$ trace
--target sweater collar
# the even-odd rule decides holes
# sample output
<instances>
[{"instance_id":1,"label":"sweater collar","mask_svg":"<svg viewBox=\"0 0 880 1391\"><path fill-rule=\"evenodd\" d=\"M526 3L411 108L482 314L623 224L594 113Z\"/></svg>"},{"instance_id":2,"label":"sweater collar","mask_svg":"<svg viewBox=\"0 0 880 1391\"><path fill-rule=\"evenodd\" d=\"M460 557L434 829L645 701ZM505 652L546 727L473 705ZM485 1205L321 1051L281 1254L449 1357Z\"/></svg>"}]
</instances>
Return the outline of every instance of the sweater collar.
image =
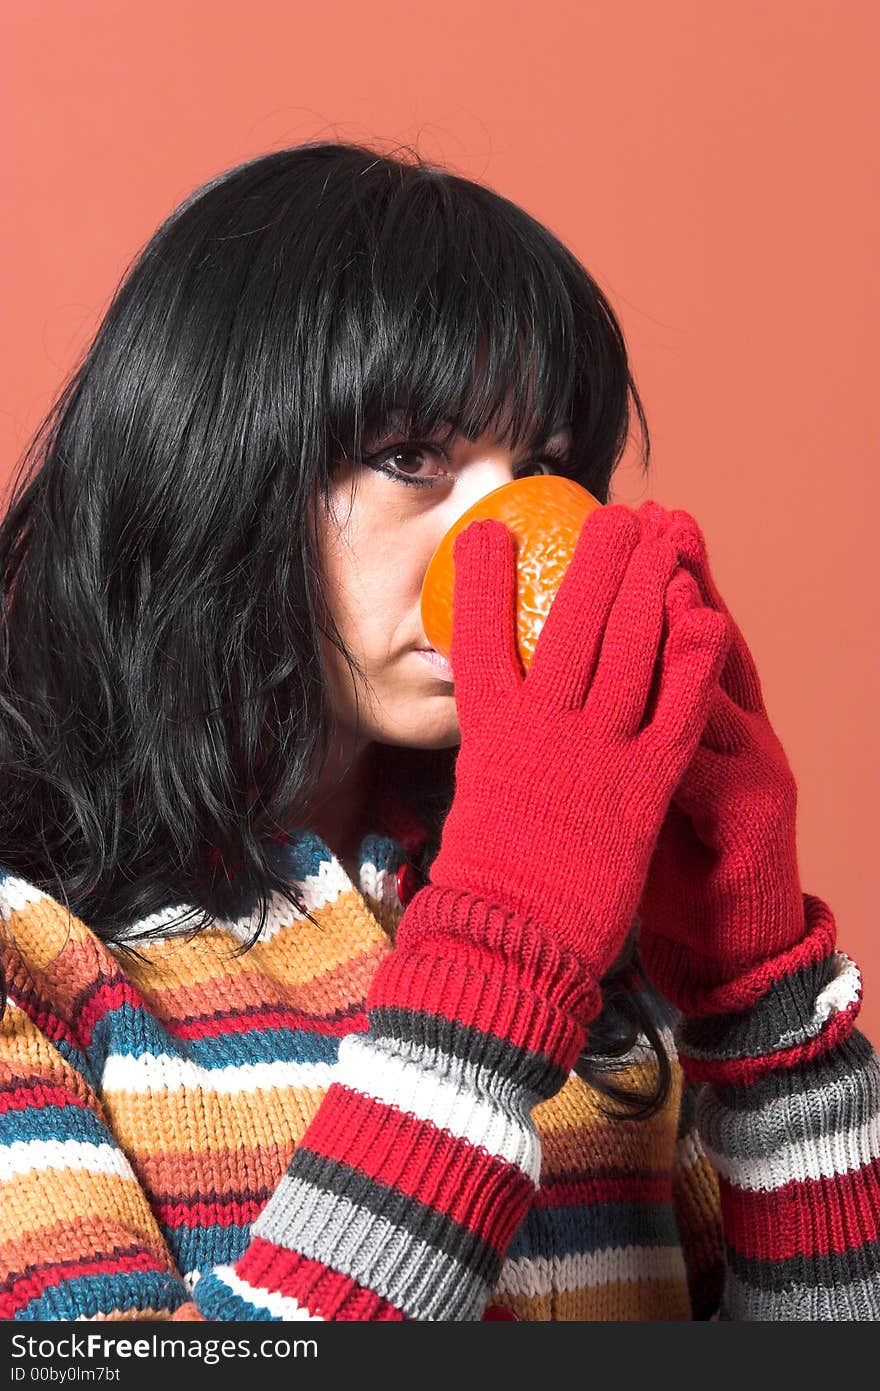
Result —
<instances>
[{"instance_id":1,"label":"sweater collar","mask_svg":"<svg viewBox=\"0 0 880 1391\"><path fill-rule=\"evenodd\" d=\"M297 885L307 898L316 882L351 887L363 894L394 906L399 906L399 876L422 852L428 840L428 826L407 795L398 785L384 753L384 745L376 749L374 794L366 812L357 854L357 878L352 880L339 857L322 836L308 827L292 827L277 837L272 846L271 855L277 870L289 882Z\"/></svg>"}]
</instances>

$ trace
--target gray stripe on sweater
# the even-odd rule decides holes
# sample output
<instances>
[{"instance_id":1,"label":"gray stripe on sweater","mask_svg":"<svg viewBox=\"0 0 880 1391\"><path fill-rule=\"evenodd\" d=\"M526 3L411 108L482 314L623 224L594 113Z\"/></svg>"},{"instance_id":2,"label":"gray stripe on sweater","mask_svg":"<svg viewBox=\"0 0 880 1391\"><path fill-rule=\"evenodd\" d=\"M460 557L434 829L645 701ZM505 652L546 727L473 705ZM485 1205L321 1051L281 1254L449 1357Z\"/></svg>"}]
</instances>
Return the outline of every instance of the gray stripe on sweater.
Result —
<instances>
[{"instance_id":1,"label":"gray stripe on sweater","mask_svg":"<svg viewBox=\"0 0 880 1391\"><path fill-rule=\"evenodd\" d=\"M369 1033L370 1041L376 1052L415 1063L427 1072L460 1086L465 1090L488 1100L513 1117L518 1125L532 1129L531 1112L535 1105L545 1099L543 1092L526 1089L519 1078L510 1078L499 1073L482 1058L479 1063L442 1048L439 1043L427 1045L414 1038L403 1039L377 1030L372 1023Z\"/></svg>"},{"instance_id":2,"label":"gray stripe on sweater","mask_svg":"<svg viewBox=\"0 0 880 1391\"><path fill-rule=\"evenodd\" d=\"M766 1156L781 1147L795 1143L811 1146L824 1137L854 1130L880 1117L880 1061L872 1051L870 1057L836 1073L821 1063L807 1063L784 1074L784 1089L779 1086L760 1109L730 1106L730 1089L720 1089L704 1084L697 1100L696 1121L703 1142L711 1151L733 1158L751 1159ZM783 1075L774 1073L773 1077L783 1083Z\"/></svg>"},{"instance_id":3,"label":"gray stripe on sweater","mask_svg":"<svg viewBox=\"0 0 880 1391\"><path fill-rule=\"evenodd\" d=\"M251 1228L253 1235L326 1264L328 1249L333 1252L331 1266L384 1298L414 1320L480 1320L490 1289L470 1269L435 1247L422 1242L406 1229L337 1195L330 1195L300 1180L285 1176Z\"/></svg>"},{"instance_id":4,"label":"gray stripe on sweater","mask_svg":"<svg viewBox=\"0 0 880 1391\"><path fill-rule=\"evenodd\" d=\"M728 1272L725 1285L724 1308L731 1319L745 1321L869 1321L880 1319L880 1279L868 1277L848 1284L832 1286L794 1284L783 1290L775 1291L753 1287Z\"/></svg>"},{"instance_id":5,"label":"gray stripe on sweater","mask_svg":"<svg viewBox=\"0 0 880 1391\"><path fill-rule=\"evenodd\" d=\"M850 969L849 959L841 955L832 955L775 982L762 998L748 1011L701 1018L688 1017L679 1026L677 1041L681 1052L696 1060L727 1061L762 1057L809 1042L826 1027L827 1017L818 1012L816 1002L819 995L830 983Z\"/></svg>"},{"instance_id":6,"label":"gray stripe on sweater","mask_svg":"<svg viewBox=\"0 0 880 1391\"><path fill-rule=\"evenodd\" d=\"M760 1110L779 1097L800 1094L806 1088L820 1090L835 1086L839 1080L867 1068L872 1071L875 1065L875 1055L872 1043L855 1027L847 1037L813 1059L790 1066L774 1069L747 1083L717 1083L712 1086L729 1109L745 1112ZM698 1089L706 1084L694 1083Z\"/></svg>"},{"instance_id":7,"label":"gray stripe on sweater","mask_svg":"<svg viewBox=\"0 0 880 1391\"><path fill-rule=\"evenodd\" d=\"M533 1098L532 1105L556 1093L563 1086L567 1075L564 1068L544 1054L517 1047L499 1036L464 1023L447 1019L436 1013L395 1007L376 1007L369 1010L369 1034L375 1039L382 1040L405 1056L411 1044L477 1069L473 1076L488 1080L495 1091L500 1087L517 1087Z\"/></svg>"},{"instance_id":8,"label":"gray stripe on sweater","mask_svg":"<svg viewBox=\"0 0 880 1391\"><path fill-rule=\"evenodd\" d=\"M748 1256L740 1252L728 1243L725 1248L727 1264L731 1275L754 1289L758 1288L781 1292L800 1287L836 1289L868 1280L880 1281L880 1240L874 1239L841 1251L817 1252L809 1255L795 1254L787 1256L765 1257Z\"/></svg>"}]
</instances>

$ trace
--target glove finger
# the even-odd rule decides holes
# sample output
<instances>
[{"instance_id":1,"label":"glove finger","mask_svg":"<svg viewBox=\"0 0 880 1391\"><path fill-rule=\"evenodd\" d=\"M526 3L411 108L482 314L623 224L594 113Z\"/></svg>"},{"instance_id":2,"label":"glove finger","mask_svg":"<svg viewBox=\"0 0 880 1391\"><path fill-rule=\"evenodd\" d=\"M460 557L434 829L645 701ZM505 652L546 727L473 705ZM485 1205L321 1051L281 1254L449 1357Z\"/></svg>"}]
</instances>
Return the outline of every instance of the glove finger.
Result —
<instances>
[{"instance_id":1,"label":"glove finger","mask_svg":"<svg viewBox=\"0 0 880 1391\"><path fill-rule=\"evenodd\" d=\"M638 506L635 510L639 523L643 539L657 539L666 535L672 523L673 517L672 511L664 507L654 499L647 499Z\"/></svg>"},{"instance_id":2,"label":"glove finger","mask_svg":"<svg viewBox=\"0 0 880 1391\"><path fill-rule=\"evenodd\" d=\"M680 756L682 772L696 749L708 718L714 692L730 646L730 627L727 617L710 609L701 608L685 613L673 626L662 652L658 695L651 725L662 745L676 750Z\"/></svg>"},{"instance_id":3,"label":"glove finger","mask_svg":"<svg viewBox=\"0 0 880 1391\"><path fill-rule=\"evenodd\" d=\"M698 585L703 604L727 616L731 626L731 646L721 679L721 686L741 708L747 711L764 711L764 705L760 680L753 658L743 635L719 591L711 573L705 538L696 520L684 509L676 509L671 513L666 535L678 549L682 565L692 573Z\"/></svg>"},{"instance_id":4,"label":"glove finger","mask_svg":"<svg viewBox=\"0 0 880 1391\"><path fill-rule=\"evenodd\" d=\"M676 551L676 566L666 587L664 605L664 614L670 630L685 612L694 608L705 607L699 587L693 575L681 566Z\"/></svg>"},{"instance_id":5,"label":"glove finger","mask_svg":"<svg viewBox=\"0 0 880 1391\"><path fill-rule=\"evenodd\" d=\"M590 513L581 529L574 552L538 638L527 680L531 690L550 699L559 707L566 709L580 708L592 681L606 624L632 555L639 541L639 528L631 510L622 504L609 504Z\"/></svg>"},{"instance_id":6,"label":"glove finger","mask_svg":"<svg viewBox=\"0 0 880 1391\"><path fill-rule=\"evenodd\" d=\"M667 596L670 578L678 563L676 548L664 539L651 539L640 542L634 551L606 626L599 661L588 698L591 712L602 711L602 718L616 730L635 735L644 721L646 705L663 639Z\"/></svg>"},{"instance_id":7,"label":"glove finger","mask_svg":"<svg viewBox=\"0 0 880 1391\"><path fill-rule=\"evenodd\" d=\"M516 538L505 524L492 517L474 521L456 536L453 546L454 577L453 596L453 625L450 658L454 676L456 704L460 712L500 691L513 691L522 684L523 676L516 640Z\"/></svg>"},{"instance_id":8,"label":"glove finger","mask_svg":"<svg viewBox=\"0 0 880 1391\"><path fill-rule=\"evenodd\" d=\"M724 673L730 662L730 651L726 663L713 690L705 726L699 745L722 754L733 754L742 750L750 740L751 736L746 712L731 697L723 687ZM701 591L694 576L687 569L679 568L667 586L665 612L667 633L687 610L704 607ZM735 640L735 629L728 611L726 617L731 629L731 649Z\"/></svg>"},{"instance_id":9,"label":"glove finger","mask_svg":"<svg viewBox=\"0 0 880 1391\"><path fill-rule=\"evenodd\" d=\"M667 585L664 597L662 628L658 650L663 651L674 623L688 610L702 607L698 586L691 574L678 565ZM661 686L661 661L655 660L651 685L641 718L641 726L646 726L653 721Z\"/></svg>"}]
</instances>

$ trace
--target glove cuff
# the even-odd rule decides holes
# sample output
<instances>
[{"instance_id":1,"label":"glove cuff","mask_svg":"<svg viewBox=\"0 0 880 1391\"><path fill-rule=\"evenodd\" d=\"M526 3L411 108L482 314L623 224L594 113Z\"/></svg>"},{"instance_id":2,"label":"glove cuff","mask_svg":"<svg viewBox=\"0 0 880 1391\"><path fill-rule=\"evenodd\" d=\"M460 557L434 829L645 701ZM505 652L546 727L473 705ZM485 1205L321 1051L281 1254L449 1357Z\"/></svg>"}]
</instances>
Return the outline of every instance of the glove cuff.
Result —
<instances>
[{"instance_id":1,"label":"glove cuff","mask_svg":"<svg viewBox=\"0 0 880 1391\"><path fill-rule=\"evenodd\" d=\"M380 1024L375 1012L383 1014L383 1026L417 1041L420 1047L454 1052L472 1068L503 1073L508 1087L525 1089L536 1101L554 1094L564 1082L584 1046L589 1024L602 1008L600 985L578 959L529 921L473 893L428 884L413 897L398 927L395 949L379 966L365 1005L373 1028Z\"/></svg>"},{"instance_id":2,"label":"glove cuff","mask_svg":"<svg viewBox=\"0 0 880 1391\"><path fill-rule=\"evenodd\" d=\"M802 897L804 912L802 931L797 941L784 951L744 967L702 955L692 947L660 936L643 928L639 942L643 962L648 975L663 995L685 1015L699 1017L741 1012L751 1009L783 978L825 959L835 950L836 924L830 908L818 897L804 893Z\"/></svg>"}]
</instances>

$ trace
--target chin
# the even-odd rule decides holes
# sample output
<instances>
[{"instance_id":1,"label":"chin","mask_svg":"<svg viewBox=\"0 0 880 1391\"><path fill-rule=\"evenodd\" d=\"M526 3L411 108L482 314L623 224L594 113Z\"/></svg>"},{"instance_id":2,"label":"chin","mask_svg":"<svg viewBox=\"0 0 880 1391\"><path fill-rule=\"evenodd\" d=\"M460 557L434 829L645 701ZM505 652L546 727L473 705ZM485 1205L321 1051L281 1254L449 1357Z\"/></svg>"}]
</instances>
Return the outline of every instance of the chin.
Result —
<instances>
[{"instance_id":1,"label":"chin","mask_svg":"<svg viewBox=\"0 0 880 1391\"><path fill-rule=\"evenodd\" d=\"M424 722L414 722L410 728L399 725L383 731L375 736L380 742L397 746L429 750L457 747L461 740L461 733L457 719L443 722L442 728L439 721L432 727Z\"/></svg>"}]
</instances>

